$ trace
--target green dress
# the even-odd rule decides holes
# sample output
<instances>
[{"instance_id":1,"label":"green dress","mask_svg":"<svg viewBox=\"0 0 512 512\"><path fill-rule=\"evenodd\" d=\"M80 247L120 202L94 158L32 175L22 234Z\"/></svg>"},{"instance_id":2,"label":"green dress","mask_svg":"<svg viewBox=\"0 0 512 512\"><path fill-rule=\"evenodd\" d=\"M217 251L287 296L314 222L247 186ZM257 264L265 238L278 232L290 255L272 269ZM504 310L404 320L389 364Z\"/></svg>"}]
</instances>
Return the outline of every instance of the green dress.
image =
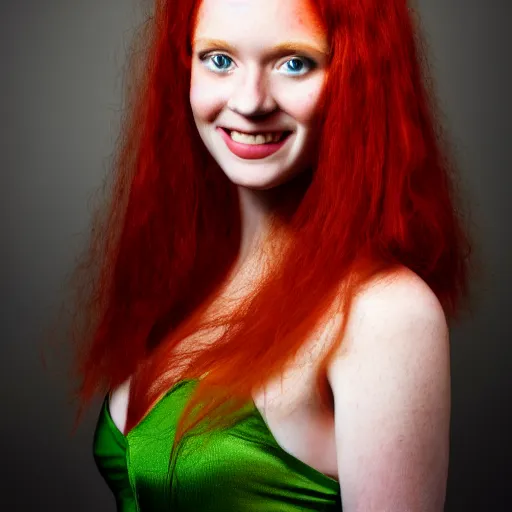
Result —
<instances>
[{"instance_id":1,"label":"green dress","mask_svg":"<svg viewBox=\"0 0 512 512\"><path fill-rule=\"evenodd\" d=\"M206 444L200 434L183 440L183 450L179 448L173 479L169 475L169 462L173 437L179 416L197 383L193 380L183 380L178 383L162 398L142 421L125 436L117 429L109 413L107 396L101 410L94 437L94 457L100 472L114 494L119 512L234 512L269 512L341 511L340 483L289 454L280 447L253 402L248 415L228 429L216 431ZM188 447L194 448L187 454Z\"/></svg>"}]
</instances>

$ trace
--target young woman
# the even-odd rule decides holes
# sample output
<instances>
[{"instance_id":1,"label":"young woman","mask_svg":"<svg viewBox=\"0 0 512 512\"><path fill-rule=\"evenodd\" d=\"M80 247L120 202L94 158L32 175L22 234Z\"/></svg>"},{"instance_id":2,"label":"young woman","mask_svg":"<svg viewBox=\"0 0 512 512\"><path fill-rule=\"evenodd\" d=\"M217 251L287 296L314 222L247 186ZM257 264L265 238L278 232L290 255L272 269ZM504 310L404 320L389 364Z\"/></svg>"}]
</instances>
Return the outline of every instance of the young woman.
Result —
<instances>
[{"instance_id":1,"label":"young woman","mask_svg":"<svg viewBox=\"0 0 512 512\"><path fill-rule=\"evenodd\" d=\"M448 320L453 319L466 292L468 241L457 214L450 163L435 116L414 22L405 0L156 0L147 49L119 147L110 204L102 224L94 230L86 271L89 299L81 317L80 339L90 339L80 353L81 399L85 405L96 393L108 393L98 421L94 446L96 462L116 498L119 511L341 511L442 511L448 467L450 400Z\"/></svg>"}]
</instances>

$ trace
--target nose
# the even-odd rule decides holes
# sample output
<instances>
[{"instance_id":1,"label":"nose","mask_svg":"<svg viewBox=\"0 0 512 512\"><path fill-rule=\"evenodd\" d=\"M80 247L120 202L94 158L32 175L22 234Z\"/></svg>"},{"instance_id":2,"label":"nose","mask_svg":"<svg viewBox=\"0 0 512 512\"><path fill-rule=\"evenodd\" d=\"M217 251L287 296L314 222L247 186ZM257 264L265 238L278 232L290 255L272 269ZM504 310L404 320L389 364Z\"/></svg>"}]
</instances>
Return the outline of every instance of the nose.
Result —
<instances>
[{"instance_id":1,"label":"nose","mask_svg":"<svg viewBox=\"0 0 512 512\"><path fill-rule=\"evenodd\" d=\"M258 70L249 70L245 73L240 73L237 81L235 84L227 104L228 108L243 116L250 117L259 116L268 114L276 109L277 105L270 89L269 78L263 73Z\"/></svg>"}]
</instances>

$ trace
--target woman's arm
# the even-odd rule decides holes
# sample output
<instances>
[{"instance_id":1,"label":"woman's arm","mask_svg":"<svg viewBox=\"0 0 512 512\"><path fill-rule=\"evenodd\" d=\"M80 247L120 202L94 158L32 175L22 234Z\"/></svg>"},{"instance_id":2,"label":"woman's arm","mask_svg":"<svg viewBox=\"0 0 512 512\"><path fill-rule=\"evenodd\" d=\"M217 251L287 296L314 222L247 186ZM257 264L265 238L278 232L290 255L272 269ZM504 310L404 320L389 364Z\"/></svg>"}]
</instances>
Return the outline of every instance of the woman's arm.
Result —
<instances>
[{"instance_id":1,"label":"woman's arm","mask_svg":"<svg viewBox=\"0 0 512 512\"><path fill-rule=\"evenodd\" d=\"M335 406L335 426L339 474L344 512L441 512L444 506L449 455L450 385L449 336L444 313L435 295L421 279L411 272L405 271L393 281L381 282L369 288L356 300L345 340L328 370L328 378L333 391Z\"/></svg>"}]
</instances>

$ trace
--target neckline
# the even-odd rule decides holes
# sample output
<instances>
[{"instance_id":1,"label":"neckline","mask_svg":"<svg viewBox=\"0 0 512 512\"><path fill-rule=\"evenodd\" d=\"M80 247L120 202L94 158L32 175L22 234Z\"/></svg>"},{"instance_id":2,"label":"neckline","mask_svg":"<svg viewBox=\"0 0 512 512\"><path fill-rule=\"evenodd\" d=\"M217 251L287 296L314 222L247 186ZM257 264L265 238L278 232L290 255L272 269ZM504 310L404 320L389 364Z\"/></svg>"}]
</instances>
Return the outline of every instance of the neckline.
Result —
<instances>
[{"instance_id":1,"label":"neckline","mask_svg":"<svg viewBox=\"0 0 512 512\"><path fill-rule=\"evenodd\" d=\"M264 428L268 439L275 448L293 465L298 466L313 479L320 479L325 480L329 486L339 489L339 481L309 465L290 453L281 446L276 439L263 415L257 406L252 396L249 405ZM174 384L152 407L141 421L126 435L119 429L113 420L110 411L110 392L106 395L104 408L108 423L114 431L116 435L121 437L126 444L128 444L131 432L136 432L137 428L149 417L156 406L180 387L188 384L197 382L200 379L189 378L185 378Z\"/></svg>"}]
</instances>

